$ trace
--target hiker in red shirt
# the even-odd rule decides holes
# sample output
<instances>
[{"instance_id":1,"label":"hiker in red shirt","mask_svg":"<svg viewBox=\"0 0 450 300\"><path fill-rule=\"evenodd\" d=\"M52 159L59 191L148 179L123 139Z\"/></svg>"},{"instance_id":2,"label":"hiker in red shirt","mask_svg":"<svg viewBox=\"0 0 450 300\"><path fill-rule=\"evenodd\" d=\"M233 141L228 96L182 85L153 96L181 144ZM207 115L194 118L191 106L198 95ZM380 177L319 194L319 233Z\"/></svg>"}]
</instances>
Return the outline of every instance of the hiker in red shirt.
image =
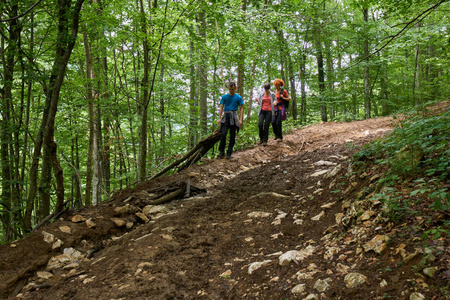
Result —
<instances>
[{"instance_id":1,"label":"hiker in red shirt","mask_svg":"<svg viewBox=\"0 0 450 300\"><path fill-rule=\"evenodd\" d=\"M264 86L264 92L260 94L260 96L256 100L259 104L259 115L258 124L260 141L259 143L266 147L269 133L269 124L271 123L272 117L274 114L274 105L276 102L276 97L274 93L270 91L270 83L266 83Z\"/></svg>"},{"instance_id":2,"label":"hiker in red shirt","mask_svg":"<svg viewBox=\"0 0 450 300\"><path fill-rule=\"evenodd\" d=\"M276 98L276 103L274 103L275 109L275 116L273 124L272 122L273 130L275 135L275 139L279 142L283 141L282 130L282 122L286 117L286 106L284 102L291 100L286 90L282 88L284 85L284 81L280 79L275 79L273 83L276 88L275 92Z\"/></svg>"}]
</instances>

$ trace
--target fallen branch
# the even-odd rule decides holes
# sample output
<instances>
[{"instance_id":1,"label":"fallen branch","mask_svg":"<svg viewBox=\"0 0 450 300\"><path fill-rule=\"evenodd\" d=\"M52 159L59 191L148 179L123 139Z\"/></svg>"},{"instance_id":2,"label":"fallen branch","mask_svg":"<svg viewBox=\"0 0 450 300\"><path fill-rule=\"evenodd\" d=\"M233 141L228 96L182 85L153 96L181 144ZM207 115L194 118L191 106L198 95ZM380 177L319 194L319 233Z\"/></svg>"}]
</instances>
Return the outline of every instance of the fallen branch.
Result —
<instances>
[{"instance_id":1,"label":"fallen branch","mask_svg":"<svg viewBox=\"0 0 450 300\"><path fill-rule=\"evenodd\" d=\"M56 216L55 215L55 213L53 213L44 218L43 220L36 225L35 226L32 231L35 231L44 225L52 219L55 216L55 219L56 219L64 213L67 211L65 210L61 210ZM74 199L71 197L63 203L63 207L71 201Z\"/></svg>"},{"instance_id":2,"label":"fallen branch","mask_svg":"<svg viewBox=\"0 0 450 300\"><path fill-rule=\"evenodd\" d=\"M181 158L175 161L165 168L159 172L155 174L149 178L151 180L161 176L162 175L181 164L186 160L188 161L178 168L178 172L186 168L187 168L195 163L204 155L220 140L221 134L219 130L216 130L210 135L201 141L190 150Z\"/></svg>"},{"instance_id":3,"label":"fallen branch","mask_svg":"<svg viewBox=\"0 0 450 300\"><path fill-rule=\"evenodd\" d=\"M162 197L155 201L150 202L147 204L153 205L157 205L172 201L173 200L177 198L178 196L184 192L184 189L182 188L179 189L169 194Z\"/></svg>"}]
</instances>

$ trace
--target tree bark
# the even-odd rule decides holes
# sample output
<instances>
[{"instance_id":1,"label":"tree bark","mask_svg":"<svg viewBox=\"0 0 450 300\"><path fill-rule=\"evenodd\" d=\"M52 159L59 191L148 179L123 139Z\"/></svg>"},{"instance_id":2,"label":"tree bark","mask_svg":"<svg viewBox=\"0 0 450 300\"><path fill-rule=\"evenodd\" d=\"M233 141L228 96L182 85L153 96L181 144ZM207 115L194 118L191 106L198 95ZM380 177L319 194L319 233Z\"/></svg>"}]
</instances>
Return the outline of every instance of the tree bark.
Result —
<instances>
[{"instance_id":1,"label":"tree bark","mask_svg":"<svg viewBox=\"0 0 450 300\"><path fill-rule=\"evenodd\" d=\"M365 112L365 119L367 119L371 118L371 102L370 95L369 66L369 46L368 27L368 8L364 6L363 11L364 20L365 28L364 33L365 37L364 42L364 57L366 57L366 63L364 67L364 96L365 100L364 104Z\"/></svg>"},{"instance_id":2,"label":"tree bark","mask_svg":"<svg viewBox=\"0 0 450 300\"><path fill-rule=\"evenodd\" d=\"M323 55L322 44L320 40L316 40L316 47L318 71L318 76L319 90L320 94L319 96L319 100L321 104L320 106L321 108L321 119L323 122L327 122L327 105L324 98L325 97L324 92L325 94L325 79L324 70Z\"/></svg>"},{"instance_id":3,"label":"tree bark","mask_svg":"<svg viewBox=\"0 0 450 300\"><path fill-rule=\"evenodd\" d=\"M306 58L307 60L306 54L302 54L301 58L300 67L300 71L301 91L301 107L300 120L300 124L306 124L306 109L307 105L306 96Z\"/></svg>"},{"instance_id":4,"label":"tree bark","mask_svg":"<svg viewBox=\"0 0 450 300\"><path fill-rule=\"evenodd\" d=\"M46 95L46 101L42 120L35 143L33 157L33 161L30 170L30 190L27 201L27 208L26 213L27 219L31 219L31 215L34 205L34 201L37 191L38 167L42 149L42 164L41 179L45 179L51 171L47 169L51 162L51 157L48 155L53 138L54 123L59 99L60 90L63 83L67 65L75 43L78 31L79 17L80 11L84 0L77 0L71 8L72 0L58 0L58 4L57 8L58 14L58 30L56 44L56 50L51 73L49 77L48 84L44 86L44 91ZM45 182L41 180L40 190L42 198L48 198L50 187L50 182ZM43 207L38 218L43 218L42 213L49 211L49 207ZM72 19L68 20L70 10ZM30 226L26 229L31 230L31 223Z\"/></svg>"},{"instance_id":5,"label":"tree bark","mask_svg":"<svg viewBox=\"0 0 450 300\"><path fill-rule=\"evenodd\" d=\"M195 49L194 42L194 34L190 31L190 52L189 56L190 62L190 81L189 104L189 116L188 139L189 137L188 144L189 148L196 144L197 140L197 136L198 130L197 132L198 120L198 107L196 99L196 81L197 83L196 74L196 66L194 62L194 53Z\"/></svg>"},{"instance_id":6,"label":"tree bark","mask_svg":"<svg viewBox=\"0 0 450 300\"><path fill-rule=\"evenodd\" d=\"M5 50L4 43L4 37L2 34L1 52L3 64L4 78L4 84L1 90L1 109L2 115L0 127L1 134L0 159L2 176L1 191L1 202L3 206L1 217L5 241L9 241L15 238L12 228L13 208L14 204L13 198L15 198L13 184L13 160L14 154L9 150L13 142L11 127L13 126L13 121L11 117L11 112L13 108L12 101L12 94L14 78L15 58L15 49L18 44L21 29L15 18L17 15L18 7L17 3L10 6L9 17L13 18L8 25L9 36L8 41L8 46Z\"/></svg>"},{"instance_id":7,"label":"tree bark","mask_svg":"<svg viewBox=\"0 0 450 300\"><path fill-rule=\"evenodd\" d=\"M201 40L200 53L201 54L200 61L199 71L200 79L199 77L200 99L199 103L200 109L200 131L202 138L208 132L207 123L207 113L208 109L207 104L207 80L208 76L207 67L207 56L204 50L207 46L206 35L206 20L204 12L200 12L198 15L199 22L198 27L198 33Z\"/></svg>"}]
</instances>

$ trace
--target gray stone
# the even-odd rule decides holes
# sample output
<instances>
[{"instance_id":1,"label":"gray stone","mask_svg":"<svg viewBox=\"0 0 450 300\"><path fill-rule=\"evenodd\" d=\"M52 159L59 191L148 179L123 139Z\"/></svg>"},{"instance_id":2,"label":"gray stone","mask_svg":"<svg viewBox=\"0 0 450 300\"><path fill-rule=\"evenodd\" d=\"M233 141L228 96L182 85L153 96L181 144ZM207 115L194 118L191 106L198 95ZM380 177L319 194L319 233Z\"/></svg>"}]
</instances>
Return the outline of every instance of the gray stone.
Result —
<instances>
[{"instance_id":1,"label":"gray stone","mask_svg":"<svg viewBox=\"0 0 450 300\"><path fill-rule=\"evenodd\" d=\"M306 285L304 284L299 284L295 286L291 291L291 293L296 294L300 294L304 292L306 288Z\"/></svg>"},{"instance_id":2,"label":"gray stone","mask_svg":"<svg viewBox=\"0 0 450 300\"><path fill-rule=\"evenodd\" d=\"M426 298L421 294L416 292L411 294L409 299L412 300L423 300Z\"/></svg>"},{"instance_id":3,"label":"gray stone","mask_svg":"<svg viewBox=\"0 0 450 300\"><path fill-rule=\"evenodd\" d=\"M71 221L74 223L80 223L86 221L86 220L83 216L79 215L74 215L76 216L72 217Z\"/></svg>"},{"instance_id":4,"label":"gray stone","mask_svg":"<svg viewBox=\"0 0 450 300\"><path fill-rule=\"evenodd\" d=\"M432 278L436 277L435 276L435 274L438 269L438 267L430 267L423 269L423 273L429 277Z\"/></svg>"},{"instance_id":5,"label":"gray stone","mask_svg":"<svg viewBox=\"0 0 450 300\"><path fill-rule=\"evenodd\" d=\"M345 276L344 281L347 287L350 288L355 288L367 282L367 278L365 275L358 273L350 273Z\"/></svg>"},{"instance_id":6,"label":"gray stone","mask_svg":"<svg viewBox=\"0 0 450 300\"><path fill-rule=\"evenodd\" d=\"M331 178L337 175L338 172L342 170L342 165L340 164L338 165L331 170L325 177L327 178Z\"/></svg>"},{"instance_id":7,"label":"gray stone","mask_svg":"<svg viewBox=\"0 0 450 300\"><path fill-rule=\"evenodd\" d=\"M135 214L143 223L147 223L149 222L149 218L143 213L137 213Z\"/></svg>"},{"instance_id":8,"label":"gray stone","mask_svg":"<svg viewBox=\"0 0 450 300\"><path fill-rule=\"evenodd\" d=\"M325 280L318 279L315 283L314 285L314 289L315 289L319 292L323 292L327 291L330 287L329 283Z\"/></svg>"},{"instance_id":9,"label":"gray stone","mask_svg":"<svg viewBox=\"0 0 450 300\"><path fill-rule=\"evenodd\" d=\"M250 265L248 269L248 274L252 274L253 272L266 265L270 263L272 261L270 260L266 260L262 262L255 262L251 264Z\"/></svg>"},{"instance_id":10,"label":"gray stone","mask_svg":"<svg viewBox=\"0 0 450 300\"><path fill-rule=\"evenodd\" d=\"M279 265L283 266L287 265L292 261L298 262L309 256L313 254L316 248L313 246L309 245L304 249L299 251L295 250L292 250L287 252L283 254L279 257Z\"/></svg>"},{"instance_id":11,"label":"gray stone","mask_svg":"<svg viewBox=\"0 0 450 300\"><path fill-rule=\"evenodd\" d=\"M371 251L372 250L377 253L379 254L383 251L384 251L387 246L385 242L389 241L389 237L385 235L377 235L370 241L364 245L363 245L365 252Z\"/></svg>"},{"instance_id":12,"label":"gray stone","mask_svg":"<svg viewBox=\"0 0 450 300\"><path fill-rule=\"evenodd\" d=\"M167 213L168 210L167 207L166 207L162 205L155 205L157 206L152 205L148 205L144 207L142 212L146 215L148 216L152 214L163 213Z\"/></svg>"}]
</instances>

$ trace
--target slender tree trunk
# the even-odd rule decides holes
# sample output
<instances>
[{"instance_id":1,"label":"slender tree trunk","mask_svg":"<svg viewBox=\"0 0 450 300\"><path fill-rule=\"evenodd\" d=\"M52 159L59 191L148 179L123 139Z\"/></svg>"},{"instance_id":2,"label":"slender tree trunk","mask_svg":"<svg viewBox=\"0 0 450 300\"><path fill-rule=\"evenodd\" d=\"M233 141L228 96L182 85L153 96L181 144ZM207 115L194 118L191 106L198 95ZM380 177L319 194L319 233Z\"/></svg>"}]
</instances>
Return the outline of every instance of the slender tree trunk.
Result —
<instances>
[{"instance_id":1,"label":"slender tree trunk","mask_svg":"<svg viewBox=\"0 0 450 300\"><path fill-rule=\"evenodd\" d=\"M165 109L164 92L164 64L161 64L160 76L161 84L161 89L159 94L160 102L160 111L162 123L160 129L160 156L161 160L165 155L166 131L166 123L167 121Z\"/></svg>"},{"instance_id":2,"label":"slender tree trunk","mask_svg":"<svg viewBox=\"0 0 450 300\"><path fill-rule=\"evenodd\" d=\"M94 169L94 164L97 162L94 160L95 142L95 129L94 102L95 92L93 88L93 66L91 52L91 46L89 42L87 32L87 28L83 27L83 39L85 51L85 58L87 86L86 93L87 98L88 102L89 120L89 138L88 153L86 165L86 179L85 194L84 198L85 202L85 205L89 206L96 202L96 198L92 195L97 187L93 187Z\"/></svg>"},{"instance_id":3,"label":"slender tree trunk","mask_svg":"<svg viewBox=\"0 0 450 300\"><path fill-rule=\"evenodd\" d=\"M306 97L306 61L307 59L306 54L302 54L300 64L300 71L301 91L301 103L300 124L303 124L302 125L306 124L306 108L307 104Z\"/></svg>"},{"instance_id":4,"label":"slender tree trunk","mask_svg":"<svg viewBox=\"0 0 450 300\"><path fill-rule=\"evenodd\" d=\"M288 69L289 73L290 91L291 104L289 106L292 113L292 118L296 121L298 116L297 109L297 103L296 86L294 74L293 69L293 64L292 60L290 56L288 56Z\"/></svg>"},{"instance_id":5,"label":"slender tree trunk","mask_svg":"<svg viewBox=\"0 0 450 300\"><path fill-rule=\"evenodd\" d=\"M245 46L245 41L241 38L239 38L239 41L240 51L238 55L238 59L237 63L238 63L237 85L237 92L243 99L244 97L244 90L245 68L245 56L246 58L245 51L246 51ZM247 7L247 0L243 0L245 1L242 1L241 10L242 10L243 22L245 22L245 18Z\"/></svg>"},{"instance_id":6,"label":"slender tree trunk","mask_svg":"<svg viewBox=\"0 0 450 300\"><path fill-rule=\"evenodd\" d=\"M14 238L11 221L12 217L13 178L11 166L12 162L12 157L9 148L12 143L12 135L10 129L12 125L11 115L12 105L12 93L15 59L14 49L17 44L19 36L15 36L18 26L16 20L9 22L9 32L10 32L7 49L5 49L3 34L1 40L1 54L3 63L4 77L4 84L1 95L1 111L2 115L1 122L1 145L0 150L1 176L2 180L1 185L1 195L2 211L1 218L3 225L3 236L6 242ZM13 17L17 15L17 5L14 5L9 15Z\"/></svg>"},{"instance_id":7,"label":"slender tree trunk","mask_svg":"<svg viewBox=\"0 0 450 300\"><path fill-rule=\"evenodd\" d=\"M143 0L140 0L140 9L142 24L142 34L144 35L143 46L143 67L142 90L143 91L141 100L138 107L138 115L141 120L141 124L139 128L139 157L138 161L139 171L139 181L144 181L146 177L147 152L148 146L148 115L149 93L149 87L150 57L150 52L147 35L148 35L147 23L146 14L144 8ZM152 10L152 3L150 0L149 5L150 5L149 9Z\"/></svg>"},{"instance_id":8,"label":"slender tree trunk","mask_svg":"<svg viewBox=\"0 0 450 300\"><path fill-rule=\"evenodd\" d=\"M325 94L325 76L324 71L323 54L322 45L320 41L316 39L316 47L318 71L318 76L319 88L320 96L319 94L321 105L321 119L323 122L327 122L327 105L324 98L325 97L324 92Z\"/></svg>"},{"instance_id":9,"label":"slender tree trunk","mask_svg":"<svg viewBox=\"0 0 450 300\"><path fill-rule=\"evenodd\" d=\"M365 119L367 119L371 118L371 102L370 95L369 66L369 44L368 29L368 8L366 7L364 8L363 9L363 13L365 26L364 35L365 33L364 48L364 55L366 63L364 67L364 86L365 106L364 104L365 112Z\"/></svg>"},{"instance_id":10,"label":"slender tree trunk","mask_svg":"<svg viewBox=\"0 0 450 300\"><path fill-rule=\"evenodd\" d=\"M206 34L206 21L205 14L206 13L202 12L198 14L199 23L198 26L198 31L201 42L200 52L201 54L199 70L200 96L199 107L200 105L200 131L202 137L206 136L208 130L207 125L207 110L208 112L207 103L207 67L207 59L206 52L203 50L207 47Z\"/></svg>"},{"instance_id":11,"label":"slender tree trunk","mask_svg":"<svg viewBox=\"0 0 450 300\"><path fill-rule=\"evenodd\" d=\"M328 40L327 42L325 42L326 49L326 53L327 81L327 85L328 91L331 95L334 89L334 80L333 59L331 51L331 44ZM331 120L335 120L335 104L333 98L334 97L329 97L329 101L328 99L330 111L330 116Z\"/></svg>"},{"instance_id":12,"label":"slender tree trunk","mask_svg":"<svg viewBox=\"0 0 450 300\"><path fill-rule=\"evenodd\" d=\"M192 31L190 35L191 40L190 45L190 81L189 104L189 126L188 131L189 141L188 145L190 149L196 144L197 138L198 111L198 108L196 104L196 67L194 61L194 53L195 49L193 39L194 41L194 37Z\"/></svg>"},{"instance_id":13,"label":"slender tree trunk","mask_svg":"<svg viewBox=\"0 0 450 300\"><path fill-rule=\"evenodd\" d=\"M388 93L388 74L386 65L383 63L381 66L381 95L382 99L381 110L381 114L386 117L389 113L389 107L388 100L389 102Z\"/></svg>"},{"instance_id":14,"label":"slender tree trunk","mask_svg":"<svg viewBox=\"0 0 450 300\"><path fill-rule=\"evenodd\" d=\"M249 89L250 87L250 92L247 110L246 122L247 126L250 122L250 120L252 109L253 99L255 98L253 95L254 84L253 79L255 76L256 69L257 57L258 45L254 56L252 67L252 73L250 83Z\"/></svg>"},{"instance_id":15,"label":"slender tree trunk","mask_svg":"<svg viewBox=\"0 0 450 300\"><path fill-rule=\"evenodd\" d=\"M219 47L221 66L221 75L220 73L222 84L222 92L224 93L226 89L225 79L224 76L223 71L224 67L223 62L223 52L221 46L221 42L219 29L217 21L217 18L215 21L216 26L217 38Z\"/></svg>"},{"instance_id":16,"label":"slender tree trunk","mask_svg":"<svg viewBox=\"0 0 450 300\"><path fill-rule=\"evenodd\" d=\"M417 40L417 44L415 50L414 74L412 89L413 105L416 106L421 104L421 100L419 96L417 94L420 88L420 68L419 64L420 48L420 44ZM415 26L417 30L420 26L420 23L416 23Z\"/></svg>"},{"instance_id":17,"label":"slender tree trunk","mask_svg":"<svg viewBox=\"0 0 450 300\"><path fill-rule=\"evenodd\" d=\"M39 188L41 199L41 205L38 215L38 219L45 217L50 211L49 203L50 183L50 172L52 160L50 152L53 141L53 135L55 118L58 104L60 91L65 75L67 65L75 43L78 31L79 15L84 0L77 0L71 8L72 1L67 1L59 0L57 9L58 11L58 31L56 45L56 52L48 85L44 87L46 96L46 102L40 128L35 143L32 165L30 169L30 191L27 202L27 214L31 215L31 213L37 189L38 167L42 148L42 161L41 178ZM68 19L69 14L72 19Z\"/></svg>"},{"instance_id":18,"label":"slender tree trunk","mask_svg":"<svg viewBox=\"0 0 450 300\"><path fill-rule=\"evenodd\" d=\"M30 127L30 115L31 99L33 83L32 79L29 79L27 85L27 98L25 124L26 131L28 131ZM21 181L25 183L25 173L27 158L29 150L28 139L28 134L24 134L23 140L22 155L22 163L21 161L22 166ZM23 209L22 213L23 215L23 221L22 225L24 233L31 226L31 217L26 215L26 209ZM34 26L30 27L30 53L34 55ZM34 12L30 12L30 21L34 24ZM34 59L35 58L31 58L33 63ZM25 207L27 205L25 202ZM30 217L28 220L27 217Z\"/></svg>"}]
</instances>

